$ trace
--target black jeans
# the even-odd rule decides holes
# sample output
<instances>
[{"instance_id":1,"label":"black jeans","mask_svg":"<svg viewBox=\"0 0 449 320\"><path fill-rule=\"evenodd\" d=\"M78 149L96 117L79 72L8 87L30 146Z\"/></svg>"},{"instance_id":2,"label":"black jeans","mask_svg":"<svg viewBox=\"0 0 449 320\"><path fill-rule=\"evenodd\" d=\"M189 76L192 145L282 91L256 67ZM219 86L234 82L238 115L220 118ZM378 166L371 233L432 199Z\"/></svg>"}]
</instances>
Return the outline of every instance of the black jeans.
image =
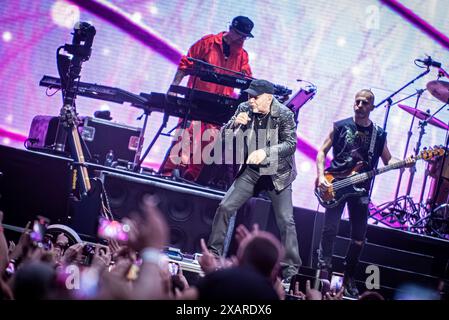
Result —
<instances>
[{"instance_id":1,"label":"black jeans","mask_svg":"<svg viewBox=\"0 0 449 320\"><path fill-rule=\"evenodd\" d=\"M259 172L254 170L247 166L242 173L234 182L223 198L216 211L208 244L211 251L218 255L222 255L226 236L230 218L245 202L253 196L256 186L260 179L264 179L265 190L271 199L277 224L280 231L281 241L285 248L285 255L283 263L284 268L283 273L284 278L290 277L297 273L298 269L301 264L299 253L295 223L293 218L292 189L291 185L279 192L275 191L274 187L266 185L265 180L272 180L267 176L260 176Z\"/></svg>"},{"instance_id":2,"label":"black jeans","mask_svg":"<svg viewBox=\"0 0 449 320\"><path fill-rule=\"evenodd\" d=\"M345 260L345 275L350 276L354 276L366 236L368 213L368 206L369 200L367 196L361 197L351 197L344 201L334 208L326 209L325 214L325 219L322 231L320 246L318 253L318 268L323 269L332 269L332 258L334 242L337 234L342 213L347 202L348 207L349 217L351 225L351 238L352 240L347 252ZM362 245L357 244L355 241L362 242Z\"/></svg>"}]
</instances>

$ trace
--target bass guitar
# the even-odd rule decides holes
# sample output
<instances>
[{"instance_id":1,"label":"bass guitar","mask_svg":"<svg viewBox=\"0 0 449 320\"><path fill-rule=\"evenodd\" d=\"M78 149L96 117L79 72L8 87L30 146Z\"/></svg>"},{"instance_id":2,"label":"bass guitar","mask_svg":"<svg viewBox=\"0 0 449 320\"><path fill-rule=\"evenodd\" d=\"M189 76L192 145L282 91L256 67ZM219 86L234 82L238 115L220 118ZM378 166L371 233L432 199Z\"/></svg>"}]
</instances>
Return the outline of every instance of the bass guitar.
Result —
<instances>
[{"instance_id":1,"label":"bass guitar","mask_svg":"<svg viewBox=\"0 0 449 320\"><path fill-rule=\"evenodd\" d=\"M377 175L382 174L391 170L397 169L405 167L407 163L407 159L380 168L364 172L363 172L366 167L366 162L360 161L352 168L344 171L338 172L325 171L324 176L329 185L328 187L324 188L318 186L318 180L316 180L316 184L314 192L320 204L325 208L332 208L338 206L342 201L351 196L361 196L366 194L366 189L359 185ZM425 148L417 156L413 156L408 159L418 160L422 159L427 161L443 155L445 154L445 149L440 146L427 149Z\"/></svg>"}]
</instances>

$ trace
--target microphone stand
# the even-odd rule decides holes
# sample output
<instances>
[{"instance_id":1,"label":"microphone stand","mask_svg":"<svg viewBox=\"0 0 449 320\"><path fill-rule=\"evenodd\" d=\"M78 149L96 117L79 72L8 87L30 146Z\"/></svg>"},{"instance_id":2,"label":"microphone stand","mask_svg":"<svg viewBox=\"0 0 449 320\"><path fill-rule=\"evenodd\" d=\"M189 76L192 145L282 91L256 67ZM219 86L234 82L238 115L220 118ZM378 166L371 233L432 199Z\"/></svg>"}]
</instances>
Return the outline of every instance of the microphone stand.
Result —
<instances>
[{"instance_id":1,"label":"microphone stand","mask_svg":"<svg viewBox=\"0 0 449 320\"><path fill-rule=\"evenodd\" d=\"M412 80L396 91L383 100L374 107L377 108L379 107L390 99L394 97L396 94L400 92L407 87L412 84L417 80L426 75L430 72L430 68L428 66L426 70L426 71L420 74ZM386 124L386 118L384 124L385 126ZM384 128L385 130L385 127Z\"/></svg>"},{"instance_id":2,"label":"microphone stand","mask_svg":"<svg viewBox=\"0 0 449 320\"><path fill-rule=\"evenodd\" d=\"M401 101L403 101L418 94L420 97L419 91L395 103L392 103L392 98L419 79L427 75L430 71L430 67L427 65L427 69L423 72L394 92L377 104L374 108L378 108L388 101L386 112L384 117L383 130L386 131L389 115L390 110L391 106L396 104ZM385 216L380 219L375 217L378 213L382 212L393 205L393 209L397 206L398 202L397 196L395 196L395 200L391 202L382 205L378 207L379 208L368 216L373 219L377 222L381 222L391 227L391 225L385 223L384 220L388 217L392 216L391 209L389 214ZM374 184L375 180L375 176L371 182L371 186L369 194L369 199L371 199ZM407 150L411 134L408 139L407 146ZM419 100L419 96L417 100ZM418 105L416 102L416 106ZM400 210L401 212L404 210Z\"/></svg>"}]
</instances>

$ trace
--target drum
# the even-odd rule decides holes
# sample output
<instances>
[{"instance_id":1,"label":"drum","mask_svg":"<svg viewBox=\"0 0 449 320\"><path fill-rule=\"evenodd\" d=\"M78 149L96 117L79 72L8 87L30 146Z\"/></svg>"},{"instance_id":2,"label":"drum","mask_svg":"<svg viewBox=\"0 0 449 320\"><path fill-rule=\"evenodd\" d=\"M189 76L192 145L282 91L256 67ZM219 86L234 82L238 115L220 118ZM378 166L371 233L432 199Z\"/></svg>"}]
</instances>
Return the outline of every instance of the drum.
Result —
<instances>
[{"instance_id":1,"label":"drum","mask_svg":"<svg viewBox=\"0 0 449 320\"><path fill-rule=\"evenodd\" d=\"M427 219L425 232L432 236L434 236L449 239L449 163L449 156L447 155L444 157L440 157L428 162L428 169L430 180L430 185L426 205ZM437 187L440 182L440 188Z\"/></svg>"},{"instance_id":2,"label":"drum","mask_svg":"<svg viewBox=\"0 0 449 320\"><path fill-rule=\"evenodd\" d=\"M441 185L439 190L437 190L438 188L438 181L439 179L432 177L431 179L428 196L427 200L427 204L434 204L435 207L445 203L448 203L449 199L449 179L443 178L441 178Z\"/></svg>"},{"instance_id":3,"label":"drum","mask_svg":"<svg viewBox=\"0 0 449 320\"><path fill-rule=\"evenodd\" d=\"M439 157L434 160L429 161L430 166L429 169L429 173L430 177L437 179L439 178L440 174L441 173L441 177L446 178L444 179L449 179L449 152L445 152L447 153L445 157ZM441 172L441 166L444 165L443 171ZM443 165L443 161L444 159L444 163Z\"/></svg>"}]
</instances>

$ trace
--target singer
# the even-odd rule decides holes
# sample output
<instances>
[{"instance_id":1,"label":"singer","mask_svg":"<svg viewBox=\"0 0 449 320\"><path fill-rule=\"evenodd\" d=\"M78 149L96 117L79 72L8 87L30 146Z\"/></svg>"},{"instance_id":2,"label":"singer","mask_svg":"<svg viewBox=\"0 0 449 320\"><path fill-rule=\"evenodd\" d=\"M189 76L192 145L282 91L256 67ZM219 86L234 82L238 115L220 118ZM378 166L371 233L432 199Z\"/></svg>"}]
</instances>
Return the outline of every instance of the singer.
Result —
<instances>
[{"instance_id":1,"label":"singer","mask_svg":"<svg viewBox=\"0 0 449 320\"><path fill-rule=\"evenodd\" d=\"M222 129L222 135L235 134L237 129L244 128L251 131L245 148L241 149L246 160L241 166L236 179L227 192L216 211L208 244L210 250L218 256L223 255L224 244L230 219L233 214L252 196L260 192L266 192L272 202L277 224L279 228L282 242L285 248L285 257L282 263L283 268L282 272L283 282L288 284L292 276L296 274L301 263L298 246L295 223L293 217L292 192L292 183L296 177L296 170L294 154L296 149L296 125L293 113L285 106L273 97L274 89L273 84L265 80L253 80L249 88L245 90L249 95L248 101L239 105L234 116ZM257 145L252 152L250 145Z\"/></svg>"}]
</instances>

